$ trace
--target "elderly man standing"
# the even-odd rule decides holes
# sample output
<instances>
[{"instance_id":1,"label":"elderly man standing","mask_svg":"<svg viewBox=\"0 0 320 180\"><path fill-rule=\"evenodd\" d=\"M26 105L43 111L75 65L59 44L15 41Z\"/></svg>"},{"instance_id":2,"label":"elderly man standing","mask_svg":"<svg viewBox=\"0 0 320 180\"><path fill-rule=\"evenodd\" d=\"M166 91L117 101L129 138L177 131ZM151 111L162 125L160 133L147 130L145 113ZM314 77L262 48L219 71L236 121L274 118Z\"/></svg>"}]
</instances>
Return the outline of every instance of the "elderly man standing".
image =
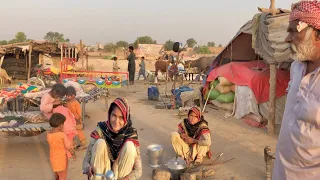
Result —
<instances>
[{"instance_id":1,"label":"elderly man standing","mask_svg":"<svg viewBox=\"0 0 320 180\"><path fill-rule=\"evenodd\" d=\"M292 6L292 11L290 17L290 23L288 29L289 34L286 40L291 46L294 61L291 66L291 75L288 90L287 100L277 147L275 163L273 171L273 180L320 180L320 2L316 0L305 0L297 3Z\"/></svg>"}]
</instances>

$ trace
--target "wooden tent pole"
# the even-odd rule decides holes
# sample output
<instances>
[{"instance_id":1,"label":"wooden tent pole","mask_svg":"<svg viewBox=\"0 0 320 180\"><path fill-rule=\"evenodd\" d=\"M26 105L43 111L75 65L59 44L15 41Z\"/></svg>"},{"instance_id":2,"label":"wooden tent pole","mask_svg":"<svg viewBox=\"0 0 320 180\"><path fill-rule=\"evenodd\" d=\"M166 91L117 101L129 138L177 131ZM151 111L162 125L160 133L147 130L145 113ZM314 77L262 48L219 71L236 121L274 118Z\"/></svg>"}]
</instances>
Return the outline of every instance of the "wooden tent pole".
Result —
<instances>
[{"instance_id":1,"label":"wooden tent pole","mask_svg":"<svg viewBox=\"0 0 320 180\"><path fill-rule=\"evenodd\" d=\"M28 71L28 79L30 79L31 73L31 65L32 59L31 61L32 55L32 50L33 48L32 43L29 43L29 56Z\"/></svg>"},{"instance_id":2,"label":"wooden tent pole","mask_svg":"<svg viewBox=\"0 0 320 180\"><path fill-rule=\"evenodd\" d=\"M269 84L270 82L269 99L269 110L268 127L268 133L269 135L273 135L275 132L275 122L276 104L276 80L277 66L274 62L274 64L270 64L270 77Z\"/></svg>"},{"instance_id":3,"label":"wooden tent pole","mask_svg":"<svg viewBox=\"0 0 320 180\"><path fill-rule=\"evenodd\" d=\"M271 135L275 134L275 122L276 104L276 86L277 68L277 63L274 63L270 64L270 77L269 82L270 86L269 93L269 105L268 130L268 134ZM270 14L271 12L273 16L276 15L275 0L270 0Z\"/></svg>"},{"instance_id":4,"label":"wooden tent pole","mask_svg":"<svg viewBox=\"0 0 320 180\"><path fill-rule=\"evenodd\" d=\"M270 8L269 6L270 11L269 11L273 16L276 15L277 11L277 9L275 7L275 0L270 0Z\"/></svg>"},{"instance_id":5,"label":"wooden tent pole","mask_svg":"<svg viewBox=\"0 0 320 180\"><path fill-rule=\"evenodd\" d=\"M89 70L88 61L88 55L89 57L87 49L85 53L86 57L86 70L88 71Z\"/></svg>"}]
</instances>

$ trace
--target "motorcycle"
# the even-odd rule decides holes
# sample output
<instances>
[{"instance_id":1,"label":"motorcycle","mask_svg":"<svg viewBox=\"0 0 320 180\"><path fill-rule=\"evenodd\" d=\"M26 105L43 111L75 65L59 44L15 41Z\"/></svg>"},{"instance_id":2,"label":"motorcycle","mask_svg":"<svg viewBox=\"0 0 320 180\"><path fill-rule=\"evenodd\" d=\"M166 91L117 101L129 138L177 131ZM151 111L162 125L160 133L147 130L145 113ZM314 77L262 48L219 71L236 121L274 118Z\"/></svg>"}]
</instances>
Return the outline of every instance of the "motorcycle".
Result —
<instances>
[{"instance_id":1,"label":"motorcycle","mask_svg":"<svg viewBox=\"0 0 320 180\"><path fill-rule=\"evenodd\" d=\"M37 75L36 77L37 81L42 81L45 86L47 86L51 87L55 84L59 83L60 79L60 69L55 67L45 67L41 64L37 65L36 66L34 69ZM67 69L68 71L72 71L73 69L73 67L72 66L68 66ZM50 64L45 64L48 66L50 66ZM33 79L35 79L34 77Z\"/></svg>"}]
</instances>

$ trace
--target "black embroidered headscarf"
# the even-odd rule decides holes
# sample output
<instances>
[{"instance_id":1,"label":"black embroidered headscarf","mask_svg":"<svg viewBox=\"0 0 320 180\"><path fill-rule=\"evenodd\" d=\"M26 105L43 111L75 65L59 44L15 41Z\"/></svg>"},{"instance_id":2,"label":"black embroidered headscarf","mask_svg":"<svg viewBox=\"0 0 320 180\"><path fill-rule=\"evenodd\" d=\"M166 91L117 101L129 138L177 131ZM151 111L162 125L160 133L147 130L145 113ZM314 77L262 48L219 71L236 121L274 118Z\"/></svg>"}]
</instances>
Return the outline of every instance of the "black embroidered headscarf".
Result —
<instances>
[{"instance_id":1,"label":"black embroidered headscarf","mask_svg":"<svg viewBox=\"0 0 320 180\"><path fill-rule=\"evenodd\" d=\"M210 133L210 131L208 127L208 122L205 120L204 119L202 115L201 110L200 108L195 106L196 107L193 107L189 110L188 115L189 116L191 112L194 112L199 120L196 124L192 125L192 123L191 125L188 118L184 119L183 122L178 125L180 132L187 133L188 136L197 139L201 137L199 136L206 133Z\"/></svg>"}]
</instances>

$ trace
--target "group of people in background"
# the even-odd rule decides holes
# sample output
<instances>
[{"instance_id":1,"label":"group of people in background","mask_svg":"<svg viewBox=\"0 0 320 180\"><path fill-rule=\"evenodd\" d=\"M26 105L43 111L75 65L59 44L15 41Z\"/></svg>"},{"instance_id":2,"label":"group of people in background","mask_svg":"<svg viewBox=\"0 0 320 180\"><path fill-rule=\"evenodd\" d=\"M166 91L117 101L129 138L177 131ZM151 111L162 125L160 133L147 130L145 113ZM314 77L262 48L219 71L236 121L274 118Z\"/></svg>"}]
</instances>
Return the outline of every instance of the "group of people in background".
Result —
<instances>
[{"instance_id":1,"label":"group of people in background","mask_svg":"<svg viewBox=\"0 0 320 180\"><path fill-rule=\"evenodd\" d=\"M135 59L136 61L136 55L135 55L133 46L130 46L129 49L129 53L130 53L128 57L127 56L128 63L129 81L129 85L133 85L134 83L135 74L136 68ZM143 57L141 57L141 63L139 64L140 68L137 81L140 78L141 74L144 78L145 81L146 79L146 75L145 62L145 58ZM118 72L120 68L118 64L118 60L117 56L113 56L112 58L113 62L113 72Z\"/></svg>"}]
</instances>

